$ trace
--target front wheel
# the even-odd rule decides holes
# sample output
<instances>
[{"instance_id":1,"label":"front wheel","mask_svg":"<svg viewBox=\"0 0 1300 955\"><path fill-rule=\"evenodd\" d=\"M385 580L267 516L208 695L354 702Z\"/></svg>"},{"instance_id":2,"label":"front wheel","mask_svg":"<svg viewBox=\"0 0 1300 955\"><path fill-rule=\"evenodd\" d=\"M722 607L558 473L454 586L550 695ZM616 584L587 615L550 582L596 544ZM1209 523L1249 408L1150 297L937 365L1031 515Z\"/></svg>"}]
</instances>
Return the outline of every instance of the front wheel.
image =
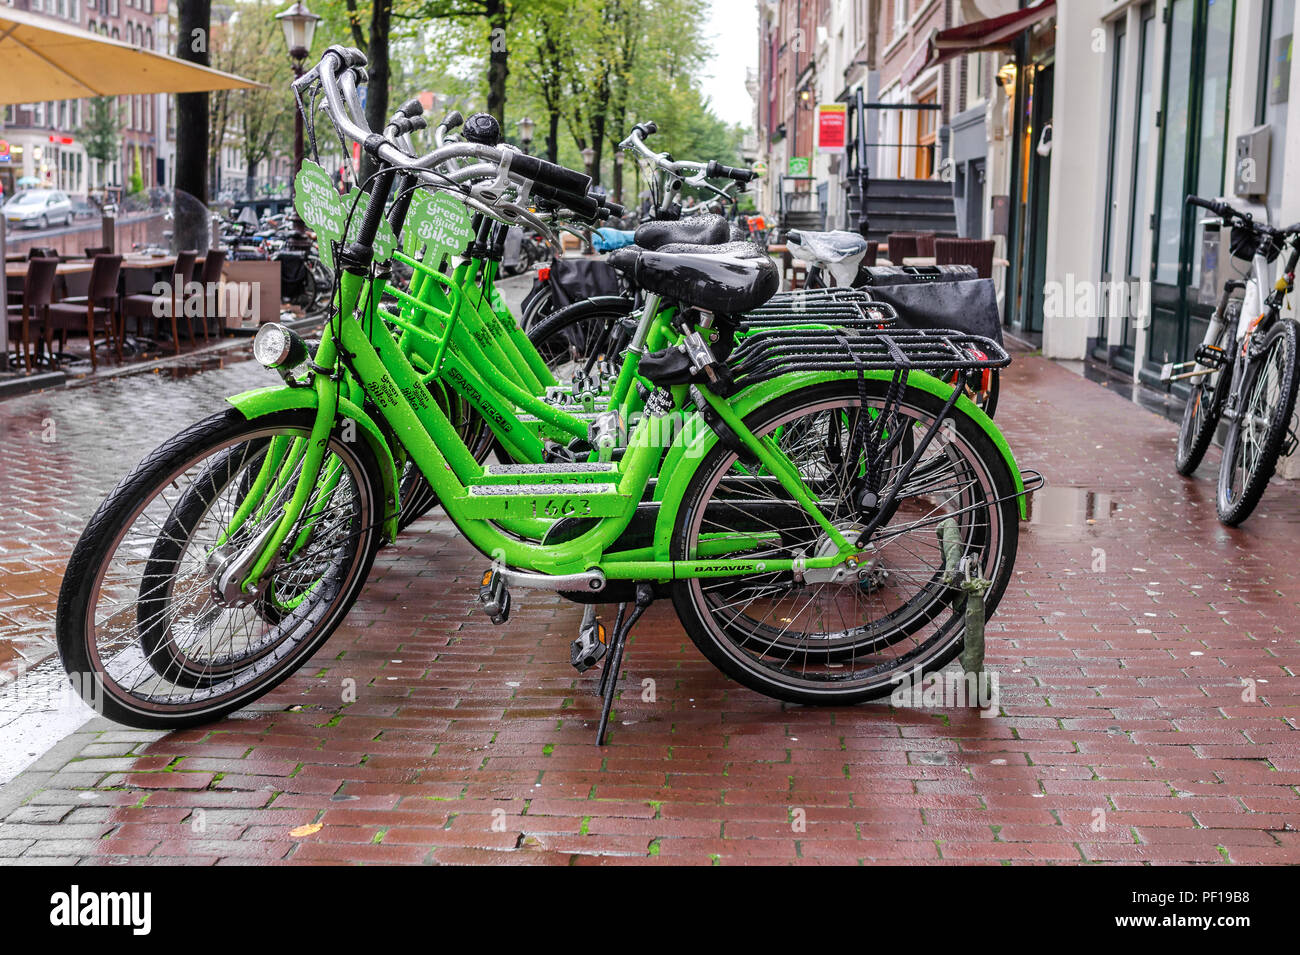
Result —
<instances>
[{"instance_id":1,"label":"front wheel","mask_svg":"<svg viewBox=\"0 0 1300 955\"><path fill-rule=\"evenodd\" d=\"M1229 526L1236 526L1245 521L1258 503L1271 476L1289 431L1297 393L1297 325L1289 320L1281 320L1271 329L1255 356L1242 363L1238 413L1231 416L1221 461L1216 503L1219 520ZM1246 346L1253 351L1253 343Z\"/></svg>"},{"instance_id":2,"label":"front wheel","mask_svg":"<svg viewBox=\"0 0 1300 955\"><path fill-rule=\"evenodd\" d=\"M673 601L688 635L705 656L731 678L769 697L804 704L846 705L886 695L902 681L943 667L961 651L965 634L964 601L944 579L946 567L938 536L941 525L956 533L965 567L992 583L985 595L987 615L994 611L1011 575L1019 537L1015 478L991 438L970 416L954 408L942 423L943 401L927 392L907 389L899 409L898 426L912 433L915 447L930 429L938 429L916 467L905 477L901 472L904 455L896 454L883 468L881 499L893 484L900 486L892 510L860 548L857 574L834 581L762 569L765 561L829 556L837 551L833 539L763 466L745 463L720 443L705 455L688 484L670 545L673 560L727 557L752 561L756 569L745 575L677 580L673 585ZM799 389L752 412L745 421L757 437L773 441L801 476L830 524L851 542L864 531L872 515L854 502L865 456L850 453L859 424L871 422L883 406L889 382L867 380L865 406L856 380L839 380Z\"/></svg>"},{"instance_id":3,"label":"front wheel","mask_svg":"<svg viewBox=\"0 0 1300 955\"><path fill-rule=\"evenodd\" d=\"M313 412L282 412L249 421L233 408L212 416L179 433L138 465L101 503L73 551L59 596L55 630L63 665L83 699L107 717L133 727L170 729L206 723L253 701L287 678L326 641L359 595L373 560L384 516L379 466L365 442L346 441L338 431L329 439L320 473L305 478L298 453L310 436ZM251 593L230 584L254 543L279 517L303 479L312 481L301 517Z\"/></svg>"}]
</instances>

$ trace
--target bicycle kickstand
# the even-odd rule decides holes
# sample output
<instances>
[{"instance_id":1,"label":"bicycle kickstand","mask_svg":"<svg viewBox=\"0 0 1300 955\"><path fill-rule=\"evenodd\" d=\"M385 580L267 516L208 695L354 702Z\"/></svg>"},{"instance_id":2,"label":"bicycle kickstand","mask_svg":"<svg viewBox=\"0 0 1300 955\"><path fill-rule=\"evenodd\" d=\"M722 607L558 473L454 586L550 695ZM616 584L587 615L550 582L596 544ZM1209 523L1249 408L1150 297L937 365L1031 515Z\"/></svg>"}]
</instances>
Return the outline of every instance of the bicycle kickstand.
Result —
<instances>
[{"instance_id":1,"label":"bicycle kickstand","mask_svg":"<svg viewBox=\"0 0 1300 955\"><path fill-rule=\"evenodd\" d=\"M610 638L611 643L599 685L599 691L602 698L602 710L597 735L596 746L603 746L627 639L632 628L654 599L654 590L650 584L640 583L636 589L635 601L629 612L626 604L620 605L613 632Z\"/></svg>"}]
</instances>

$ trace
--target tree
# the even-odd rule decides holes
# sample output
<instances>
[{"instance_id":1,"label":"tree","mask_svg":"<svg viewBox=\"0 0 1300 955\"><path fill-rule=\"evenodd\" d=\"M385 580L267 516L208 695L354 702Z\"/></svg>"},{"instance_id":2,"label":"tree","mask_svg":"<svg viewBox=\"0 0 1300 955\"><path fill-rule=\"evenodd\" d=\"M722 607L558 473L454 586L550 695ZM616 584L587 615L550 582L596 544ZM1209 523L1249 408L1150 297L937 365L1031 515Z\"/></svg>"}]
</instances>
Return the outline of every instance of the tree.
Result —
<instances>
[{"instance_id":1,"label":"tree","mask_svg":"<svg viewBox=\"0 0 1300 955\"><path fill-rule=\"evenodd\" d=\"M187 215L181 193L188 193L205 205L208 199L207 187L209 98L207 93L177 94L177 124L176 131L177 151L175 185L177 192L175 219L175 236L179 248L206 249L211 241L197 217ZM208 46L211 16L211 0L179 0L177 58L205 66L209 65Z\"/></svg>"},{"instance_id":2,"label":"tree","mask_svg":"<svg viewBox=\"0 0 1300 955\"><path fill-rule=\"evenodd\" d=\"M142 169L141 152L139 146L132 146L132 171L129 178L128 193L134 195L141 193L144 189Z\"/></svg>"},{"instance_id":3,"label":"tree","mask_svg":"<svg viewBox=\"0 0 1300 955\"><path fill-rule=\"evenodd\" d=\"M107 167L117 155L121 128L120 110L117 100L111 97L97 97L89 100L86 121L77 133L77 138L83 143L88 157L100 163L98 185L102 186L107 176Z\"/></svg>"},{"instance_id":4,"label":"tree","mask_svg":"<svg viewBox=\"0 0 1300 955\"><path fill-rule=\"evenodd\" d=\"M424 0L408 17L418 19L431 19L467 21L478 21L486 25L488 61L486 110L505 128L505 106L507 99L507 82L510 74L507 38L514 10L508 0Z\"/></svg>"},{"instance_id":5,"label":"tree","mask_svg":"<svg viewBox=\"0 0 1300 955\"><path fill-rule=\"evenodd\" d=\"M245 194L252 199L255 189L256 171L259 164L289 150L288 132L292 127L292 116L297 107L289 85L292 79L289 61L271 0L247 0L239 4L230 20L214 32L214 60L217 67L263 84L262 88L212 93L213 150L219 150L231 136L245 164Z\"/></svg>"},{"instance_id":6,"label":"tree","mask_svg":"<svg viewBox=\"0 0 1300 955\"><path fill-rule=\"evenodd\" d=\"M365 51L367 56L367 89L365 105L366 121L372 129L382 130L388 121L389 86L391 69L389 51L393 7L392 0L372 0L368 35L362 29L356 0L346 0L350 30L357 47ZM365 182L375 170L374 160L367 154L362 153L361 182Z\"/></svg>"}]
</instances>

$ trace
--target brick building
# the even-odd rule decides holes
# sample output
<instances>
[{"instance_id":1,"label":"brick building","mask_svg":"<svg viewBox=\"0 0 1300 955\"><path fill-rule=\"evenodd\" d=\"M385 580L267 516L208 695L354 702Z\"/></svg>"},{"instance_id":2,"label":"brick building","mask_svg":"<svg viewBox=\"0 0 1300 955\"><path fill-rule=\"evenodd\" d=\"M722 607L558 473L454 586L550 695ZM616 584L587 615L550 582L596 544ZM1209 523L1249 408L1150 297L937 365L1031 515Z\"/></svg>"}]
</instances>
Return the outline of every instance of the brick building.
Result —
<instances>
[{"instance_id":1,"label":"brick building","mask_svg":"<svg viewBox=\"0 0 1300 955\"><path fill-rule=\"evenodd\" d=\"M159 95L118 96L121 124L117 159L105 165L88 157L77 133L89 116L85 99L24 104L5 107L1 137L10 147L0 155L0 180L7 196L12 194L18 178L33 177L73 195L83 195L99 185L122 186L128 183L138 160L143 187L149 188L159 183L159 141L166 114L166 97ZM8 6L72 24L143 49L166 51L166 8L159 0L5 0Z\"/></svg>"}]
</instances>

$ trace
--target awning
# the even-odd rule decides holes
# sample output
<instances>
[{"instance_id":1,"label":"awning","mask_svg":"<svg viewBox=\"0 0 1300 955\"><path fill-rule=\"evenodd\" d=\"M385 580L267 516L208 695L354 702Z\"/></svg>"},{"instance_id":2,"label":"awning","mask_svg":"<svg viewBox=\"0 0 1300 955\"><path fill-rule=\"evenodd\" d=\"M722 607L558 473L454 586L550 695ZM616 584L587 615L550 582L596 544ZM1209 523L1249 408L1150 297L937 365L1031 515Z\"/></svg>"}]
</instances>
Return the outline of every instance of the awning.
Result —
<instances>
[{"instance_id":1,"label":"awning","mask_svg":"<svg viewBox=\"0 0 1300 955\"><path fill-rule=\"evenodd\" d=\"M996 17L976 21L937 32L931 36L925 69L961 55L982 51L1005 50L1020 33L1054 13L1057 5L1056 0L1043 0L1043 2Z\"/></svg>"},{"instance_id":2,"label":"awning","mask_svg":"<svg viewBox=\"0 0 1300 955\"><path fill-rule=\"evenodd\" d=\"M0 6L0 63L4 63L4 77L0 84L0 105L106 96L155 93L184 93L231 89L254 89L262 85L253 81L146 50L43 16Z\"/></svg>"}]
</instances>

